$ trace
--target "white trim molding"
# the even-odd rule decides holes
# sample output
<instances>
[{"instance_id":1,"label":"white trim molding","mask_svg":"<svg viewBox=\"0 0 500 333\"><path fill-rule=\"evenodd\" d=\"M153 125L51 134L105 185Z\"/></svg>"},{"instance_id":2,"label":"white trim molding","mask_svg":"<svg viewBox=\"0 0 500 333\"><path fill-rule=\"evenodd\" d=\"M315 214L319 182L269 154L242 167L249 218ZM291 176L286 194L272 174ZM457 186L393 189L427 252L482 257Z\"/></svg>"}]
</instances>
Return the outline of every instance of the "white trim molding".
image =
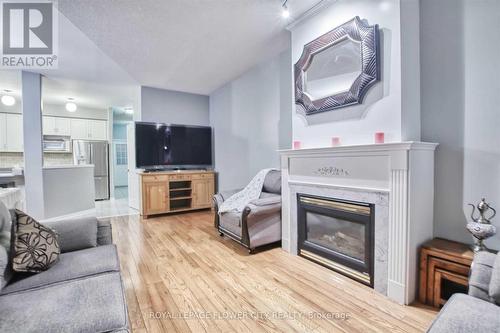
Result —
<instances>
[{"instance_id":1,"label":"white trim molding","mask_svg":"<svg viewBox=\"0 0 500 333\"><path fill-rule=\"evenodd\" d=\"M326 7L329 6L338 1L339 0L319 0L318 2L309 9L303 13L286 26L286 30L290 30L301 23L302 22L318 13Z\"/></svg>"},{"instance_id":2,"label":"white trim molding","mask_svg":"<svg viewBox=\"0 0 500 333\"><path fill-rule=\"evenodd\" d=\"M402 304L409 304L414 300L418 281L418 251L421 244L433 237L434 166L434 154L437 144L420 142L400 142L395 143L289 150L280 150L282 175L282 249L293 254L297 254L296 193L297 189L317 192L323 194L332 193L353 197L368 198L383 198L384 194L388 196L388 214L380 214L377 218L376 225L387 225L387 228L376 228L376 239L386 239L387 259L386 265L375 271L375 278L381 287L375 289ZM372 195L379 192L379 196ZM383 205L379 209L386 209Z\"/></svg>"}]
</instances>

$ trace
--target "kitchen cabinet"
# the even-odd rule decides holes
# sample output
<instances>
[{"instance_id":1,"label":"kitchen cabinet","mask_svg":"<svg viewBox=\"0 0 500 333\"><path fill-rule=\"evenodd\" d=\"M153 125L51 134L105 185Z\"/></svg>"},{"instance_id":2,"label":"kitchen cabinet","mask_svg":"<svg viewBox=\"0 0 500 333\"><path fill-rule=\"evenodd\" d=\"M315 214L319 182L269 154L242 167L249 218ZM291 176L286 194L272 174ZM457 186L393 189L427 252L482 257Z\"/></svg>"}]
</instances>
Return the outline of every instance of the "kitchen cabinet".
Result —
<instances>
[{"instance_id":1,"label":"kitchen cabinet","mask_svg":"<svg viewBox=\"0 0 500 333\"><path fill-rule=\"evenodd\" d=\"M43 135L55 135L70 136L71 134L70 118L43 116Z\"/></svg>"},{"instance_id":2,"label":"kitchen cabinet","mask_svg":"<svg viewBox=\"0 0 500 333\"><path fill-rule=\"evenodd\" d=\"M76 119L71 119L71 138L74 140L107 140L107 122L102 120Z\"/></svg>"},{"instance_id":3,"label":"kitchen cabinet","mask_svg":"<svg viewBox=\"0 0 500 333\"><path fill-rule=\"evenodd\" d=\"M88 130L88 120L84 119L71 119L70 124L71 138L74 140L82 139L85 140L89 139Z\"/></svg>"},{"instance_id":4,"label":"kitchen cabinet","mask_svg":"<svg viewBox=\"0 0 500 333\"><path fill-rule=\"evenodd\" d=\"M2 113L0 116L0 151L7 152L23 152L23 132L22 115L18 114L14 114Z\"/></svg>"},{"instance_id":5,"label":"kitchen cabinet","mask_svg":"<svg viewBox=\"0 0 500 333\"><path fill-rule=\"evenodd\" d=\"M95 140L107 140L107 123L106 121L96 120L89 120L89 129L90 139Z\"/></svg>"}]
</instances>

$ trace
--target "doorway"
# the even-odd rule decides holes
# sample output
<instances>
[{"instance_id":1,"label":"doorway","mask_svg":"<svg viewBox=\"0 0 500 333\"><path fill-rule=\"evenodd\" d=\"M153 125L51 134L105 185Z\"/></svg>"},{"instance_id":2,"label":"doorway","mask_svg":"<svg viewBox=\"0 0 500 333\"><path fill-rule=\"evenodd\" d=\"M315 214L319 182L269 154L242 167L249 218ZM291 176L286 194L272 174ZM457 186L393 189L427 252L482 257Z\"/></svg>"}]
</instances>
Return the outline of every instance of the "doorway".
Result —
<instances>
[{"instance_id":1,"label":"doorway","mask_svg":"<svg viewBox=\"0 0 500 333\"><path fill-rule=\"evenodd\" d=\"M113 160L114 174L114 189L115 199L122 199L128 197L128 177L127 173L128 169L128 163L127 140L113 140L113 148L114 156Z\"/></svg>"},{"instance_id":2,"label":"doorway","mask_svg":"<svg viewBox=\"0 0 500 333\"><path fill-rule=\"evenodd\" d=\"M128 203L128 161L129 159L127 137L127 128L132 122L132 113L126 108L113 108L112 144L112 155L111 159L113 174L112 173L113 181L113 191L115 200L121 200Z\"/></svg>"}]
</instances>

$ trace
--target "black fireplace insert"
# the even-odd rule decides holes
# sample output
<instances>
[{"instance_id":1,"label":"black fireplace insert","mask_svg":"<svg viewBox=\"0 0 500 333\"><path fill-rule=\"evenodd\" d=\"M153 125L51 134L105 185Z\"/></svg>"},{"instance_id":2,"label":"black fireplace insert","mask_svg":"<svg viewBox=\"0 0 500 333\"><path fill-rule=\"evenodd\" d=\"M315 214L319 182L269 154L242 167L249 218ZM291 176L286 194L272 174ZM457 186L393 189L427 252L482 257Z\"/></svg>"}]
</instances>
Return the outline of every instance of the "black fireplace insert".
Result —
<instances>
[{"instance_id":1,"label":"black fireplace insert","mask_svg":"<svg viewBox=\"0 0 500 333\"><path fill-rule=\"evenodd\" d=\"M374 238L375 207L373 204L301 194L297 195L298 219L298 249L299 255L354 279L373 288Z\"/></svg>"}]
</instances>

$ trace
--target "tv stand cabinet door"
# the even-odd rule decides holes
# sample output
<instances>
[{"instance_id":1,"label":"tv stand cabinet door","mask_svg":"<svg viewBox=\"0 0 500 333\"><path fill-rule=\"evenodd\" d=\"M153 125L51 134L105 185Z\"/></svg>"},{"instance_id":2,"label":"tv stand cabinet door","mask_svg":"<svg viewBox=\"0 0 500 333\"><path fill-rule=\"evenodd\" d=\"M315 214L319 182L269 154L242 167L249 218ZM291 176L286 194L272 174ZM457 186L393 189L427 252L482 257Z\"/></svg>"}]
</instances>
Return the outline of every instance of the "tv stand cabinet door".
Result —
<instances>
[{"instance_id":1,"label":"tv stand cabinet door","mask_svg":"<svg viewBox=\"0 0 500 333\"><path fill-rule=\"evenodd\" d=\"M154 214L159 213L163 213L168 211L168 186L166 182L143 182L144 195L143 200L145 206L144 209L144 215Z\"/></svg>"},{"instance_id":2,"label":"tv stand cabinet door","mask_svg":"<svg viewBox=\"0 0 500 333\"><path fill-rule=\"evenodd\" d=\"M207 178L203 179L192 179L192 187L193 195L192 193L193 198L192 205L193 208L199 208L210 207L212 203L212 198L214 194L214 182L213 178Z\"/></svg>"}]
</instances>

